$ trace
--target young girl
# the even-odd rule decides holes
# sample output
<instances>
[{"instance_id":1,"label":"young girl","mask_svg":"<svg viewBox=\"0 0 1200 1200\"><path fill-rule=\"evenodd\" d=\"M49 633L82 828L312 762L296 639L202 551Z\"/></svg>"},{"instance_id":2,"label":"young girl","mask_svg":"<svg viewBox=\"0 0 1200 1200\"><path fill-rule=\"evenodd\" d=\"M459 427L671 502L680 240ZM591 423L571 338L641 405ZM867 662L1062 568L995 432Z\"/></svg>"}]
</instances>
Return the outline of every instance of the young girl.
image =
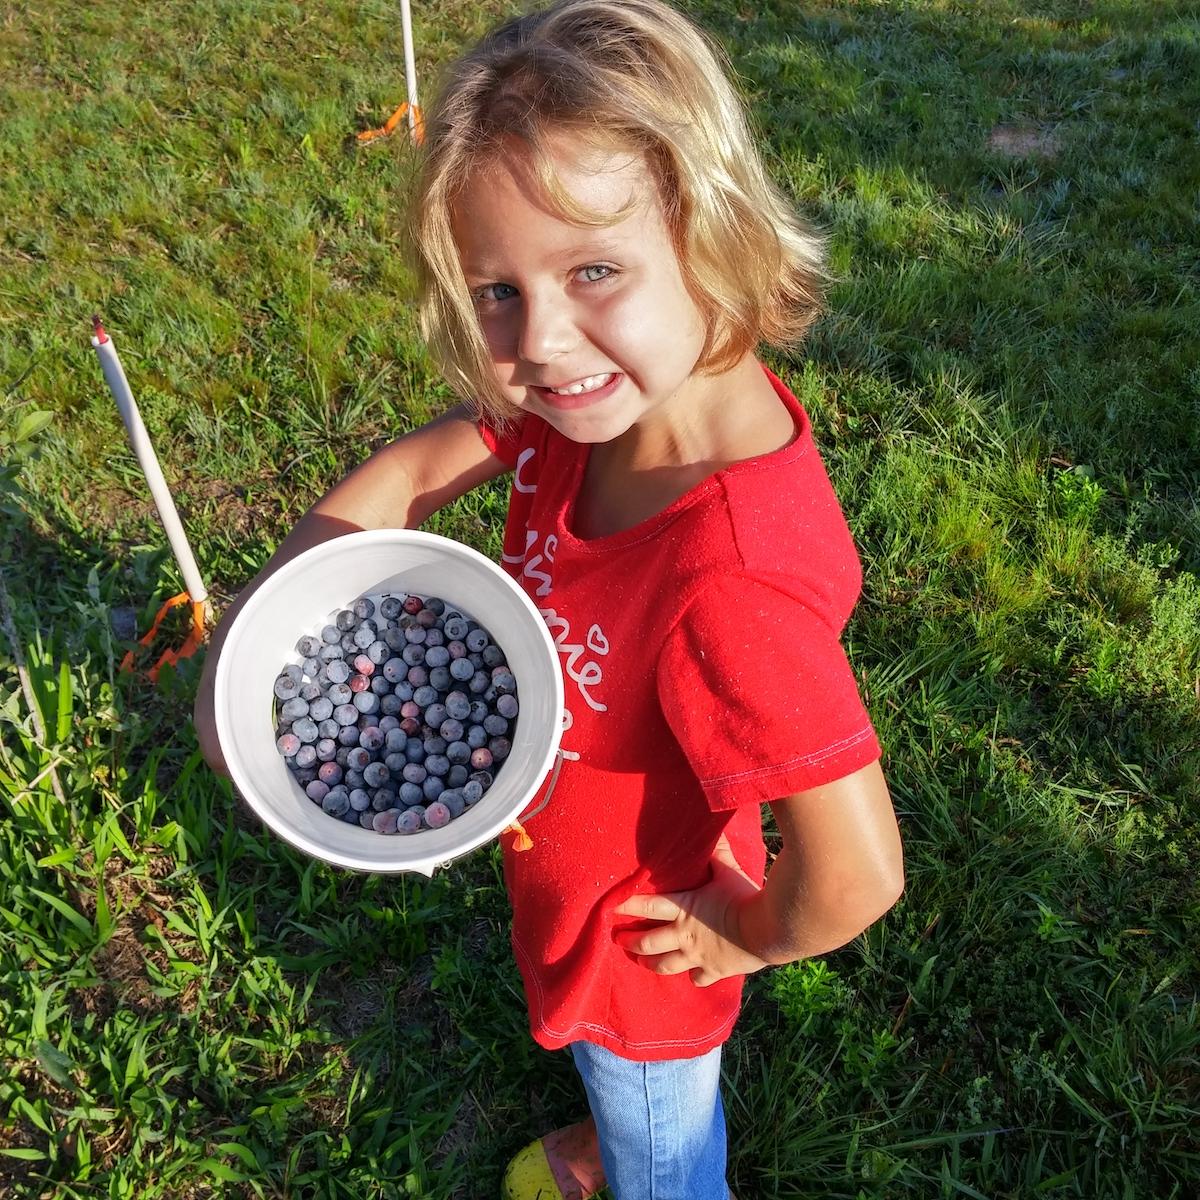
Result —
<instances>
[{"instance_id":1,"label":"young girl","mask_svg":"<svg viewBox=\"0 0 1200 1200\"><path fill-rule=\"evenodd\" d=\"M753 147L743 112L713 50L694 26L659 0L566 0L500 27L455 64L428 122L413 215L424 330L435 359L464 403L375 454L313 506L225 619L266 575L307 547L352 529L418 525L442 505L503 472L514 472L503 562L536 602L559 647L566 686L561 772L546 808L528 821L532 850L503 846L516 958L526 988L532 1036L546 1049L569 1048L583 1080L592 1117L524 1149L505 1179L507 1197L586 1197L607 1182L618 1200L726 1200L726 1132L718 1087L720 1049L735 1023L745 974L841 947L893 906L903 886L901 847L875 737L838 639L861 587L858 559L799 402L754 356L758 343L795 344L815 316L822 292L821 246L771 183ZM216 631L195 713L205 756L222 769L213 723L211 683L223 633ZM783 845L766 878L760 805L770 803Z\"/></svg>"}]
</instances>

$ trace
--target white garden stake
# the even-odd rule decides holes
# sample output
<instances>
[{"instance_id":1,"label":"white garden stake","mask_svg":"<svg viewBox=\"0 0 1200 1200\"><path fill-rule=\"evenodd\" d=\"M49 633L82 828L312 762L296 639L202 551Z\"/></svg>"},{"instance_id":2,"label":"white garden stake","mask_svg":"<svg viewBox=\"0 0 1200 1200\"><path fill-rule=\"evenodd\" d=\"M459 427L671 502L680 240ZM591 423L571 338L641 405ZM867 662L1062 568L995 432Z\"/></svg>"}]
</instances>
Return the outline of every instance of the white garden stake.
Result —
<instances>
[{"instance_id":1,"label":"white garden stake","mask_svg":"<svg viewBox=\"0 0 1200 1200\"><path fill-rule=\"evenodd\" d=\"M162 606L150 630L140 641L144 646L151 643L163 618L170 609L189 601L192 606L192 628L184 644L178 651L166 650L148 674L153 681L164 662L173 663L193 653L203 640L206 619L209 614L208 594L185 534L176 508L111 338L106 333L99 317L93 318L94 333L91 340L110 390L116 402L131 443L147 481L187 590L171 598ZM122 663L122 669L129 669L134 658L130 652Z\"/></svg>"}]
</instances>

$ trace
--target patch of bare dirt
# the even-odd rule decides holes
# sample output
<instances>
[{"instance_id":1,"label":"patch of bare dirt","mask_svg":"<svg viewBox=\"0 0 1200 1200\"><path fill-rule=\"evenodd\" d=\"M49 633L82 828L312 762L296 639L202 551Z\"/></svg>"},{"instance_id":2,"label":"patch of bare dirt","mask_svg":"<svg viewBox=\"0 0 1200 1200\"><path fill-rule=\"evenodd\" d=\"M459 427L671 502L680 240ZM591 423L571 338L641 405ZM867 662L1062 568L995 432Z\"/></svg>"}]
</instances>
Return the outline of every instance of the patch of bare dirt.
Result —
<instances>
[{"instance_id":1,"label":"patch of bare dirt","mask_svg":"<svg viewBox=\"0 0 1200 1200\"><path fill-rule=\"evenodd\" d=\"M1029 123L998 124L989 132L986 143L988 149L1009 158L1035 157L1048 159L1057 156L1062 150L1063 138L1056 128Z\"/></svg>"}]
</instances>

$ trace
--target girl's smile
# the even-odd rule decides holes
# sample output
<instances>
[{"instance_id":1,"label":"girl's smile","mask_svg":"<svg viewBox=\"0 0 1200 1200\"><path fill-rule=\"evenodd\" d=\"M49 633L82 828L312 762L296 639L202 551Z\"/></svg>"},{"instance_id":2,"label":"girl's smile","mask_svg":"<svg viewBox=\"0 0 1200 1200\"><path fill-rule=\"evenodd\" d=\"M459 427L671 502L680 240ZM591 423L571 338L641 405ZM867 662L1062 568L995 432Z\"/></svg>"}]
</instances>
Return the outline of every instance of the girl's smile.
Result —
<instances>
[{"instance_id":1,"label":"girl's smile","mask_svg":"<svg viewBox=\"0 0 1200 1200\"><path fill-rule=\"evenodd\" d=\"M582 210L593 213L605 224L580 224L557 215L543 196L525 153L518 149L476 174L463 190L454 209L454 230L464 272L499 381L514 406L537 414L570 439L588 443L610 442L637 425L645 432L691 423L704 403L716 398L719 381L693 372L705 345L705 321L685 286L653 176L640 154L580 149L560 137L552 144L552 163L564 189Z\"/></svg>"}]
</instances>

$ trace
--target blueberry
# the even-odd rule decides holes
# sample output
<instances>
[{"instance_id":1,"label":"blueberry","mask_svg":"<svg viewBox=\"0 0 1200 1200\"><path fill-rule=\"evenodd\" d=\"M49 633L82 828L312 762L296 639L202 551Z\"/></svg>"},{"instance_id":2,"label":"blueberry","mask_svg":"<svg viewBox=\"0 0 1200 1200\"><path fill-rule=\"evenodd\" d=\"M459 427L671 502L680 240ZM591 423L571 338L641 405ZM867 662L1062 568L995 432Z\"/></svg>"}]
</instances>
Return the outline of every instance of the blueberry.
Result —
<instances>
[{"instance_id":1,"label":"blueberry","mask_svg":"<svg viewBox=\"0 0 1200 1200\"><path fill-rule=\"evenodd\" d=\"M426 808L424 816L424 822L431 829L444 828L452 818L450 811L445 804L435 801Z\"/></svg>"},{"instance_id":2,"label":"blueberry","mask_svg":"<svg viewBox=\"0 0 1200 1200\"><path fill-rule=\"evenodd\" d=\"M486 729L481 724L472 724L466 729L465 739L468 745L472 749L478 749L486 744L488 737Z\"/></svg>"},{"instance_id":3,"label":"blueberry","mask_svg":"<svg viewBox=\"0 0 1200 1200\"><path fill-rule=\"evenodd\" d=\"M448 650L445 646L439 646L435 645L428 648L425 654L425 663L430 668L447 666L450 661L450 654Z\"/></svg>"},{"instance_id":4,"label":"blueberry","mask_svg":"<svg viewBox=\"0 0 1200 1200\"><path fill-rule=\"evenodd\" d=\"M511 743L509 739L505 737L500 736L490 739L487 749L491 752L493 759L498 762L507 757L511 751ZM472 757L474 761L474 755L480 753L479 751L474 751Z\"/></svg>"},{"instance_id":5,"label":"blueberry","mask_svg":"<svg viewBox=\"0 0 1200 1200\"><path fill-rule=\"evenodd\" d=\"M426 767L421 764L413 762L408 762L402 770L402 776L405 781L417 785L422 784L426 778L428 773Z\"/></svg>"},{"instance_id":6,"label":"blueberry","mask_svg":"<svg viewBox=\"0 0 1200 1200\"><path fill-rule=\"evenodd\" d=\"M402 604L403 611L408 614L414 615L420 612L425 605L420 597L413 595L408 595L404 600Z\"/></svg>"},{"instance_id":7,"label":"blueberry","mask_svg":"<svg viewBox=\"0 0 1200 1200\"><path fill-rule=\"evenodd\" d=\"M445 782L442 778L435 776L428 776L422 785L423 797L431 802L436 800L438 795L445 789Z\"/></svg>"},{"instance_id":8,"label":"blueberry","mask_svg":"<svg viewBox=\"0 0 1200 1200\"><path fill-rule=\"evenodd\" d=\"M390 730L385 734L385 747L388 752L404 751L407 744L407 736L398 728Z\"/></svg>"},{"instance_id":9,"label":"blueberry","mask_svg":"<svg viewBox=\"0 0 1200 1200\"><path fill-rule=\"evenodd\" d=\"M406 679L394 685L394 694L402 703L414 699L415 689Z\"/></svg>"},{"instance_id":10,"label":"blueberry","mask_svg":"<svg viewBox=\"0 0 1200 1200\"><path fill-rule=\"evenodd\" d=\"M489 635L482 628L477 628L468 632L466 636L465 643L468 651L478 653L482 652L488 645L490 641Z\"/></svg>"},{"instance_id":11,"label":"blueberry","mask_svg":"<svg viewBox=\"0 0 1200 1200\"><path fill-rule=\"evenodd\" d=\"M484 790L480 782L473 778L469 778L461 787L462 794L465 802L468 806L475 804L483 797Z\"/></svg>"},{"instance_id":12,"label":"blueberry","mask_svg":"<svg viewBox=\"0 0 1200 1200\"><path fill-rule=\"evenodd\" d=\"M323 668L322 661L317 657L304 658L303 668L306 675L316 679Z\"/></svg>"},{"instance_id":13,"label":"blueberry","mask_svg":"<svg viewBox=\"0 0 1200 1200\"><path fill-rule=\"evenodd\" d=\"M294 778L299 785L306 788L311 783L317 779L316 768L308 768L304 769L296 768L294 774Z\"/></svg>"},{"instance_id":14,"label":"blueberry","mask_svg":"<svg viewBox=\"0 0 1200 1200\"><path fill-rule=\"evenodd\" d=\"M347 765L351 770L362 771L371 761L371 756L369 752L360 746L356 746L350 750L347 756Z\"/></svg>"},{"instance_id":15,"label":"blueberry","mask_svg":"<svg viewBox=\"0 0 1200 1200\"><path fill-rule=\"evenodd\" d=\"M416 719L420 717L423 710L415 699L408 701L403 704L400 711L402 718L412 718Z\"/></svg>"},{"instance_id":16,"label":"blueberry","mask_svg":"<svg viewBox=\"0 0 1200 1200\"><path fill-rule=\"evenodd\" d=\"M358 813L362 813L371 808L371 798L368 792L362 788L358 788L348 792L348 801L351 809Z\"/></svg>"},{"instance_id":17,"label":"blueberry","mask_svg":"<svg viewBox=\"0 0 1200 1200\"><path fill-rule=\"evenodd\" d=\"M412 698L413 702L418 706L418 711L424 710L438 701L439 697L437 690L430 685L426 684L415 689Z\"/></svg>"},{"instance_id":18,"label":"blueberry","mask_svg":"<svg viewBox=\"0 0 1200 1200\"><path fill-rule=\"evenodd\" d=\"M423 792L420 785L405 781L400 787L399 792L399 799L404 805L409 806L420 803L424 798Z\"/></svg>"},{"instance_id":19,"label":"blueberry","mask_svg":"<svg viewBox=\"0 0 1200 1200\"><path fill-rule=\"evenodd\" d=\"M471 713L472 703L462 691L452 691L446 697L444 702L449 716L460 721L464 721L468 719Z\"/></svg>"},{"instance_id":20,"label":"blueberry","mask_svg":"<svg viewBox=\"0 0 1200 1200\"><path fill-rule=\"evenodd\" d=\"M384 715L379 719L378 726L385 736L389 733L399 729L399 721L395 715ZM381 709L385 710L386 706L381 699Z\"/></svg>"},{"instance_id":21,"label":"blueberry","mask_svg":"<svg viewBox=\"0 0 1200 1200\"><path fill-rule=\"evenodd\" d=\"M328 785L318 779L315 779L306 785L305 792L310 799L317 803L322 803L325 799L330 789Z\"/></svg>"},{"instance_id":22,"label":"blueberry","mask_svg":"<svg viewBox=\"0 0 1200 1200\"><path fill-rule=\"evenodd\" d=\"M480 725L489 712L487 705L481 700L471 701L469 717L470 721Z\"/></svg>"},{"instance_id":23,"label":"blueberry","mask_svg":"<svg viewBox=\"0 0 1200 1200\"><path fill-rule=\"evenodd\" d=\"M444 754L448 745L444 739L436 735L424 738L423 747L427 755L435 755Z\"/></svg>"},{"instance_id":24,"label":"blueberry","mask_svg":"<svg viewBox=\"0 0 1200 1200\"><path fill-rule=\"evenodd\" d=\"M361 597L353 603L352 610L355 617L361 621L367 621L375 614L375 604L368 597Z\"/></svg>"},{"instance_id":25,"label":"blueberry","mask_svg":"<svg viewBox=\"0 0 1200 1200\"><path fill-rule=\"evenodd\" d=\"M345 771L343 781L346 787L351 789L364 787L365 781L361 771L348 767Z\"/></svg>"},{"instance_id":26,"label":"blueberry","mask_svg":"<svg viewBox=\"0 0 1200 1200\"><path fill-rule=\"evenodd\" d=\"M318 721L318 730L319 734L322 739L336 739L341 728L336 720L331 717Z\"/></svg>"},{"instance_id":27,"label":"blueberry","mask_svg":"<svg viewBox=\"0 0 1200 1200\"><path fill-rule=\"evenodd\" d=\"M353 703L360 713L367 715L375 714L379 711L380 699L377 695L369 691L361 691L354 696Z\"/></svg>"},{"instance_id":28,"label":"blueberry","mask_svg":"<svg viewBox=\"0 0 1200 1200\"><path fill-rule=\"evenodd\" d=\"M404 634L406 642L411 645L423 645L426 639L427 629L419 625L414 625L405 629Z\"/></svg>"},{"instance_id":29,"label":"blueberry","mask_svg":"<svg viewBox=\"0 0 1200 1200\"><path fill-rule=\"evenodd\" d=\"M321 646L321 640L308 634L299 639L295 647L298 653L304 658L313 658L319 653Z\"/></svg>"},{"instance_id":30,"label":"blueberry","mask_svg":"<svg viewBox=\"0 0 1200 1200\"><path fill-rule=\"evenodd\" d=\"M494 736L500 736L506 734L509 728L509 724L507 720L498 714L490 714L483 720L483 726L489 735Z\"/></svg>"},{"instance_id":31,"label":"blueberry","mask_svg":"<svg viewBox=\"0 0 1200 1200\"><path fill-rule=\"evenodd\" d=\"M315 766L318 760L316 749L314 745L310 744L302 744L294 756L296 768L305 769Z\"/></svg>"},{"instance_id":32,"label":"blueberry","mask_svg":"<svg viewBox=\"0 0 1200 1200\"><path fill-rule=\"evenodd\" d=\"M460 765L469 762L472 748L466 741L454 740L449 745L446 752L446 758L451 764ZM441 728L445 729L445 725Z\"/></svg>"},{"instance_id":33,"label":"blueberry","mask_svg":"<svg viewBox=\"0 0 1200 1200\"><path fill-rule=\"evenodd\" d=\"M358 814L358 822L360 826L368 830L373 830L373 819L376 814L369 809Z\"/></svg>"},{"instance_id":34,"label":"blueberry","mask_svg":"<svg viewBox=\"0 0 1200 1200\"><path fill-rule=\"evenodd\" d=\"M290 757L295 755L302 744L298 736L291 732L288 732L279 737L277 741L277 748L280 754Z\"/></svg>"},{"instance_id":35,"label":"blueberry","mask_svg":"<svg viewBox=\"0 0 1200 1200\"><path fill-rule=\"evenodd\" d=\"M353 689L346 683L333 683L327 690L326 696L334 706L339 706L348 704L352 701Z\"/></svg>"},{"instance_id":36,"label":"blueberry","mask_svg":"<svg viewBox=\"0 0 1200 1200\"><path fill-rule=\"evenodd\" d=\"M424 765L425 769L432 775L437 776L444 776L450 765L449 760L442 754L429 754L426 759Z\"/></svg>"},{"instance_id":37,"label":"blueberry","mask_svg":"<svg viewBox=\"0 0 1200 1200\"><path fill-rule=\"evenodd\" d=\"M275 696L281 700L289 700L297 696L299 691L299 683L286 675L281 674L275 681L273 688Z\"/></svg>"},{"instance_id":38,"label":"blueberry","mask_svg":"<svg viewBox=\"0 0 1200 1200\"><path fill-rule=\"evenodd\" d=\"M349 679L352 673L350 666L342 659L336 659L326 664L325 672L330 684L345 684Z\"/></svg>"},{"instance_id":39,"label":"blueberry","mask_svg":"<svg viewBox=\"0 0 1200 1200\"><path fill-rule=\"evenodd\" d=\"M492 749L488 747L482 747L472 751L470 758L470 764L477 771L485 771L492 766L495 757Z\"/></svg>"},{"instance_id":40,"label":"blueberry","mask_svg":"<svg viewBox=\"0 0 1200 1200\"><path fill-rule=\"evenodd\" d=\"M376 675L371 679L370 690L381 699L385 696L393 696L392 685L380 675Z\"/></svg>"},{"instance_id":41,"label":"blueberry","mask_svg":"<svg viewBox=\"0 0 1200 1200\"><path fill-rule=\"evenodd\" d=\"M519 708L519 704L515 696L507 693L499 696L496 702L496 711L501 717L512 720L518 715Z\"/></svg>"},{"instance_id":42,"label":"blueberry","mask_svg":"<svg viewBox=\"0 0 1200 1200\"><path fill-rule=\"evenodd\" d=\"M357 624L357 620L352 610L345 609L338 612L334 619L334 623L341 633L353 630Z\"/></svg>"},{"instance_id":43,"label":"blueberry","mask_svg":"<svg viewBox=\"0 0 1200 1200\"><path fill-rule=\"evenodd\" d=\"M399 714L403 701L395 694L382 696L380 700L380 709L381 713L385 714L384 719L391 717L395 719L396 714Z\"/></svg>"},{"instance_id":44,"label":"blueberry","mask_svg":"<svg viewBox=\"0 0 1200 1200\"><path fill-rule=\"evenodd\" d=\"M469 779L476 781L480 784L484 791L488 790L494 782L493 775L485 769L473 771Z\"/></svg>"},{"instance_id":45,"label":"blueberry","mask_svg":"<svg viewBox=\"0 0 1200 1200\"><path fill-rule=\"evenodd\" d=\"M472 694L480 695L486 692L490 687L490 678L483 672L476 672L469 681L469 689Z\"/></svg>"},{"instance_id":46,"label":"blueberry","mask_svg":"<svg viewBox=\"0 0 1200 1200\"><path fill-rule=\"evenodd\" d=\"M447 667L434 667L429 670L429 684L441 692L447 691L452 685L452 677Z\"/></svg>"},{"instance_id":47,"label":"blueberry","mask_svg":"<svg viewBox=\"0 0 1200 1200\"><path fill-rule=\"evenodd\" d=\"M359 711L355 705L350 703L336 705L333 714L333 719L337 721L340 726L348 726L356 724L359 716Z\"/></svg>"},{"instance_id":48,"label":"blueberry","mask_svg":"<svg viewBox=\"0 0 1200 1200\"><path fill-rule=\"evenodd\" d=\"M341 782L343 777L343 769L336 762L325 761L318 770L318 778L331 787Z\"/></svg>"},{"instance_id":49,"label":"blueberry","mask_svg":"<svg viewBox=\"0 0 1200 1200\"><path fill-rule=\"evenodd\" d=\"M395 628L389 628L383 632L383 639L385 643L392 652L399 652L407 645L403 630Z\"/></svg>"},{"instance_id":50,"label":"blueberry","mask_svg":"<svg viewBox=\"0 0 1200 1200\"><path fill-rule=\"evenodd\" d=\"M377 630L371 622L364 622L354 633L354 644L360 650L366 651L377 639Z\"/></svg>"},{"instance_id":51,"label":"blueberry","mask_svg":"<svg viewBox=\"0 0 1200 1200\"><path fill-rule=\"evenodd\" d=\"M317 741L319 734L316 723L310 717L304 717L292 724L292 732L304 743L311 743Z\"/></svg>"},{"instance_id":52,"label":"blueberry","mask_svg":"<svg viewBox=\"0 0 1200 1200\"><path fill-rule=\"evenodd\" d=\"M315 720L320 722L331 717L334 706L333 701L327 696L320 695L309 704L309 715Z\"/></svg>"},{"instance_id":53,"label":"blueberry","mask_svg":"<svg viewBox=\"0 0 1200 1200\"><path fill-rule=\"evenodd\" d=\"M489 668L493 668L504 663L505 660L503 652L494 643L486 646L481 652L484 664Z\"/></svg>"},{"instance_id":54,"label":"blueberry","mask_svg":"<svg viewBox=\"0 0 1200 1200\"><path fill-rule=\"evenodd\" d=\"M318 760L322 762L330 762L335 760L337 745L333 739L323 736L316 744L315 749Z\"/></svg>"},{"instance_id":55,"label":"blueberry","mask_svg":"<svg viewBox=\"0 0 1200 1200\"><path fill-rule=\"evenodd\" d=\"M402 610L402 601L398 598L389 596L382 599L379 608L380 615L388 620L394 620L399 616Z\"/></svg>"},{"instance_id":56,"label":"blueberry","mask_svg":"<svg viewBox=\"0 0 1200 1200\"><path fill-rule=\"evenodd\" d=\"M422 739L413 737L409 737L406 741L404 749L408 761L413 762L422 763L427 755Z\"/></svg>"},{"instance_id":57,"label":"blueberry","mask_svg":"<svg viewBox=\"0 0 1200 1200\"><path fill-rule=\"evenodd\" d=\"M426 668L422 665L417 665L410 668L407 674L407 681L414 686L414 688L422 686L429 682L429 674Z\"/></svg>"},{"instance_id":58,"label":"blueberry","mask_svg":"<svg viewBox=\"0 0 1200 1200\"><path fill-rule=\"evenodd\" d=\"M373 795L371 799L371 807L377 811L384 811L388 809L398 809L399 803L397 792L388 787L380 787Z\"/></svg>"},{"instance_id":59,"label":"blueberry","mask_svg":"<svg viewBox=\"0 0 1200 1200\"><path fill-rule=\"evenodd\" d=\"M400 814L398 810L389 809L384 811L377 812L373 821L373 828L375 832L387 835L395 834L397 830L397 822Z\"/></svg>"},{"instance_id":60,"label":"blueberry","mask_svg":"<svg viewBox=\"0 0 1200 1200\"><path fill-rule=\"evenodd\" d=\"M424 602L424 607L433 612L437 616L442 615L446 609L445 601L438 597L430 597Z\"/></svg>"},{"instance_id":61,"label":"blueberry","mask_svg":"<svg viewBox=\"0 0 1200 1200\"><path fill-rule=\"evenodd\" d=\"M444 645L446 639L441 630L435 627L427 631L425 644L426 648Z\"/></svg>"},{"instance_id":62,"label":"blueberry","mask_svg":"<svg viewBox=\"0 0 1200 1200\"><path fill-rule=\"evenodd\" d=\"M345 748L351 748L358 746L359 736L359 732L355 724L347 724L339 728L336 739L339 745Z\"/></svg>"},{"instance_id":63,"label":"blueberry","mask_svg":"<svg viewBox=\"0 0 1200 1200\"><path fill-rule=\"evenodd\" d=\"M456 789L448 789L439 796L439 803L443 804L450 812L452 818L460 816L466 807L465 798L462 792Z\"/></svg>"},{"instance_id":64,"label":"blueberry","mask_svg":"<svg viewBox=\"0 0 1200 1200\"><path fill-rule=\"evenodd\" d=\"M315 682L309 682L301 685L298 697L304 701L310 704L321 696L321 688Z\"/></svg>"},{"instance_id":65,"label":"blueberry","mask_svg":"<svg viewBox=\"0 0 1200 1200\"><path fill-rule=\"evenodd\" d=\"M451 717L447 717L438 727L439 734L449 743L455 743L460 742L464 734L464 728L462 722Z\"/></svg>"},{"instance_id":66,"label":"blueberry","mask_svg":"<svg viewBox=\"0 0 1200 1200\"><path fill-rule=\"evenodd\" d=\"M397 820L396 833L403 835L409 835L417 832L421 827L423 813L414 808L410 808L400 814Z\"/></svg>"},{"instance_id":67,"label":"blueberry","mask_svg":"<svg viewBox=\"0 0 1200 1200\"><path fill-rule=\"evenodd\" d=\"M385 736L377 726L368 726L360 731L359 746L368 751L376 751L383 747L385 740Z\"/></svg>"},{"instance_id":68,"label":"blueberry","mask_svg":"<svg viewBox=\"0 0 1200 1200\"><path fill-rule=\"evenodd\" d=\"M417 626L427 630L433 627L437 622L437 614L426 606L416 613Z\"/></svg>"},{"instance_id":69,"label":"blueberry","mask_svg":"<svg viewBox=\"0 0 1200 1200\"><path fill-rule=\"evenodd\" d=\"M387 754L384 760L384 764L393 775L399 777L408 764L408 760L406 756L403 752L392 752Z\"/></svg>"},{"instance_id":70,"label":"blueberry","mask_svg":"<svg viewBox=\"0 0 1200 1200\"><path fill-rule=\"evenodd\" d=\"M448 719L448 713L445 705L438 703L431 703L424 711L423 718L426 724L433 728L439 727L442 723Z\"/></svg>"},{"instance_id":71,"label":"blueberry","mask_svg":"<svg viewBox=\"0 0 1200 1200\"><path fill-rule=\"evenodd\" d=\"M404 680L406 676L408 668L401 658L392 658L387 659L382 665L382 677L389 683L394 685Z\"/></svg>"},{"instance_id":72,"label":"blueberry","mask_svg":"<svg viewBox=\"0 0 1200 1200\"><path fill-rule=\"evenodd\" d=\"M517 686L515 678L508 670L498 670L493 677L493 684L496 688L498 693L503 694L510 694L515 693Z\"/></svg>"},{"instance_id":73,"label":"blueberry","mask_svg":"<svg viewBox=\"0 0 1200 1200\"><path fill-rule=\"evenodd\" d=\"M460 616L446 618L443 628L446 637L451 640L462 640L469 634L469 626L465 619Z\"/></svg>"},{"instance_id":74,"label":"blueberry","mask_svg":"<svg viewBox=\"0 0 1200 1200\"><path fill-rule=\"evenodd\" d=\"M456 661L466 659L468 652L466 645L461 641L450 641L446 647L452 661Z\"/></svg>"},{"instance_id":75,"label":"blueberry","mask_svg":"<svg viewBox=\"0 0 1200 1200\"><path fill-rule=\"evenodd\" d=\"M324 644L318 656L323 663L328 665L336 661L341 661L344 657L344 653L340 645L328 644Z\"/></svg>"},{"instance_id":76,"label":"blueberry","mask_svg":"<svg viewBox=\"0 0 1200 1200\"><path fill-rule=\"evenodd\" d=\"M369 677L375 673L376 665L368 655L359 653L352 660L352 665L355 671L365 676Z\"/></svg>"},{"instance_id":77,"label":"blueberry","mask_svg":"<svg viewBox=\"0 0 1200 1200\"><path fill-rule=\"evenodd\" d=\"M390 773L386 765L381 762L370 762L363 770L364 780L368 787L375 788L382 788L390 781Z\"/></svg>"},{"instance_id":78,"label":"blueberry","mask_svg":"<svg viewBox=\"0 0 1200 1200\"><path fill-rule=\"evenodd\" d=\"M467 682L471 679L475 672L473 667L469 660L465 658L459 658L450 663L449 672L452 679L458 682Z\"/></svg>"}]
</instances>

